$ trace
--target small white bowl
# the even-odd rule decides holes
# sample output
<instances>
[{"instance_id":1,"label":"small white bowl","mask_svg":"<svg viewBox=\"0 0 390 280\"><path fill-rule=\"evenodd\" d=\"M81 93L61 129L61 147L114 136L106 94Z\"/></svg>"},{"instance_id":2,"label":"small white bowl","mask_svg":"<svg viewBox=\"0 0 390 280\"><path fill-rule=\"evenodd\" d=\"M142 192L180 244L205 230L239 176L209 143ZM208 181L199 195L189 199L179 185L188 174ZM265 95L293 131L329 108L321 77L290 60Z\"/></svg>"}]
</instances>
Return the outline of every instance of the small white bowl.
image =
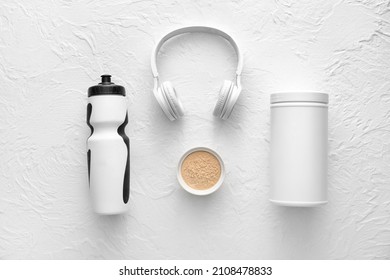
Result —
<instances>
[{"instance_id":1,"label":"small white bowl","mask_svg":"<svg viewBox=\"0 0 390 280\"><path fill-rule=\"evenodd\" d=\"M183 189L192 194L201 196L208 195L212 193L213 193L220 188L224 180L225 176L225 171L224 164L220 156L213 150L209 148L203 147L197 147L189 150L182 156L179 162L177 172L177 177L180 184ZM185 158L192 153L197 151L203 151L208 152L213 155L218 159L220 166L221 170L221 174L219 179L216 184L212 187L205 190L198 190L191 187L185 182L182 176L181 171L182 165Z\"/></svg>"}]
</instances>

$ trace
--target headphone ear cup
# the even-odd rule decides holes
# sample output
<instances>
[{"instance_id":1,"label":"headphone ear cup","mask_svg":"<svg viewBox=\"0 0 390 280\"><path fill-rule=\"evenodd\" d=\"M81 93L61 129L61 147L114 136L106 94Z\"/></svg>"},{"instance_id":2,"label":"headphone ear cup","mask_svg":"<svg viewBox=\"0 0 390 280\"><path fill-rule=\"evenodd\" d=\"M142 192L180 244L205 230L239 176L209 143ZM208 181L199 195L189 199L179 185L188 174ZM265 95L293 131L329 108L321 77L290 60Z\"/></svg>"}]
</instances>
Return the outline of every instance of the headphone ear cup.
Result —
<instances>
[{"instance_id":1,"label":"headphone ear cup","mask_svg":"<svg viewBox=\"0 0 390 280\"><path fill-rule=\"evenodd\" d=\"M213 111L213 115L216 117L218 117L222 118L222 115L224 111L224 109L226 105L227 99L228 99L230 90L233 85L231 81L225 80L219 92L218 99Z\"/></svg>"},{"instance_id":2,"label":"headphone ear cup","mask_svg":"<svg viewBox=\"0 0 390 280\"><path fill-rule=\"evenodd\" d=\"M233 84L231 91L231 92L225 106L226 109L221 118L225 120L227 120L230 116L237 101L241 91L241 89L237 87L237 86Z\"/></svg>"},{"instance_id":3,"label":"headphone ear cup","mask_svg":"<svg viewBox=\"0 0 390 280\"><path fill-rule=\"evenodd\" d=\"M176 119L181 118L184 114L184 109L182 104L179 99L175 89L174 88L171 82L167 81L162 84L162 88L166 99L175 118Z\"/></svg>"},{"instance_id":4,"label":"headphone ear cup","mask_svg":"<svg viewBox=\"0 0 390 280\"><path fill-rule=\"evenodd\" d=\"M175 118L171 112L170 113L169 105L167 102L166 98L164 96L163 89L160 87L157 88L157 89L153 91L155 97L162 110L164 113L168 118L168 119L172 121L176 119Z\"/></svg>"}]
</instances>

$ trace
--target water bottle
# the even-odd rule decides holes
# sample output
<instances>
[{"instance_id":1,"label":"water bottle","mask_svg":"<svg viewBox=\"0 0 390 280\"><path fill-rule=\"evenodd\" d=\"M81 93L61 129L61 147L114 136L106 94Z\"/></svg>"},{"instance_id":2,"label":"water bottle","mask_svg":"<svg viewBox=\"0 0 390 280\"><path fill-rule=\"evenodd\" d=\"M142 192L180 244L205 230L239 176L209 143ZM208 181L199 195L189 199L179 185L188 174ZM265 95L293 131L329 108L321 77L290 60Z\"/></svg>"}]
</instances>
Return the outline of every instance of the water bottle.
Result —
<instances>
[{"instance_id":1,"label":"water bottle","mask_svg":"<svg viewBox=\"0 0 390 280\"><path fill-rule=\"evenodd\" d=\"M111 75L102 75L100 84L90 87L88 90L87 123L91 130L91 133L87 141L87 154L89 186L94 211L99 214L110 215L123 213L127 211L129 207L130 182L130 160L129 139L125 133L125 128L128 122L127 103L125 95L125 87L111 83Z\"/></svg>"}]
</instances>

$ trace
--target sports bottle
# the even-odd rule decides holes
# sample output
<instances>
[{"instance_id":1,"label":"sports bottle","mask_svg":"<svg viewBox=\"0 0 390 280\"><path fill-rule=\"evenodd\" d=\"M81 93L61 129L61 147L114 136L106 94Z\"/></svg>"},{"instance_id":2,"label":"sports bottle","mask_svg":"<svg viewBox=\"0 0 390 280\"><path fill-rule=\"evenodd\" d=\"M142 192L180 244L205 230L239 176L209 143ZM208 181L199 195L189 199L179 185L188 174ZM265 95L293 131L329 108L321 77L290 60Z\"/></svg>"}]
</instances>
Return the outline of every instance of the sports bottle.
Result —
<instances>
[{"instance_id":1,"label":"sports bottle","mask_svg":"<svg viewBox=\"0 0 390 280\"><path fill-rule=\"evenodd\" d=\"M95 212L99 214L108 215L124 213L129 209L129 196L130 188L129 183L130 159L129 139L125 133L125 128L128 122L127 103L125 95L125 87L111 83L111 75L102 75L100 84L90 87L88 90L87 123L91 130L91 133L87 141L87 154L88 166L89 188L93 206Z\"/></svg>"}]
</instances>

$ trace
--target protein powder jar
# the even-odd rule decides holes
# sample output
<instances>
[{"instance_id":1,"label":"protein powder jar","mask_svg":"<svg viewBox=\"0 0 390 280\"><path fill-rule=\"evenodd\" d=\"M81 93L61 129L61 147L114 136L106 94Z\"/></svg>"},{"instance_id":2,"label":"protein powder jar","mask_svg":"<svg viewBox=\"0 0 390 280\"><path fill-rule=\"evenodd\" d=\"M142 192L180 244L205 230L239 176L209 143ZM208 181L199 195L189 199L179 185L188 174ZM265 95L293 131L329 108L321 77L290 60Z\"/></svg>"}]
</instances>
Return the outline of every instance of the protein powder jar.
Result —
<instances>
[{"instance_id":1,"label":"protein powder jar","mask_svg":"<svg viewBox=\"0 0 390 280\"><path fill-rule=\"evenodd\" d=\"M328 109L328 94L317 92L284 92L271 94L271 201L276 204L286 206L310 207L327 203L327 181Z\"/></svg>"}]
</instances>

